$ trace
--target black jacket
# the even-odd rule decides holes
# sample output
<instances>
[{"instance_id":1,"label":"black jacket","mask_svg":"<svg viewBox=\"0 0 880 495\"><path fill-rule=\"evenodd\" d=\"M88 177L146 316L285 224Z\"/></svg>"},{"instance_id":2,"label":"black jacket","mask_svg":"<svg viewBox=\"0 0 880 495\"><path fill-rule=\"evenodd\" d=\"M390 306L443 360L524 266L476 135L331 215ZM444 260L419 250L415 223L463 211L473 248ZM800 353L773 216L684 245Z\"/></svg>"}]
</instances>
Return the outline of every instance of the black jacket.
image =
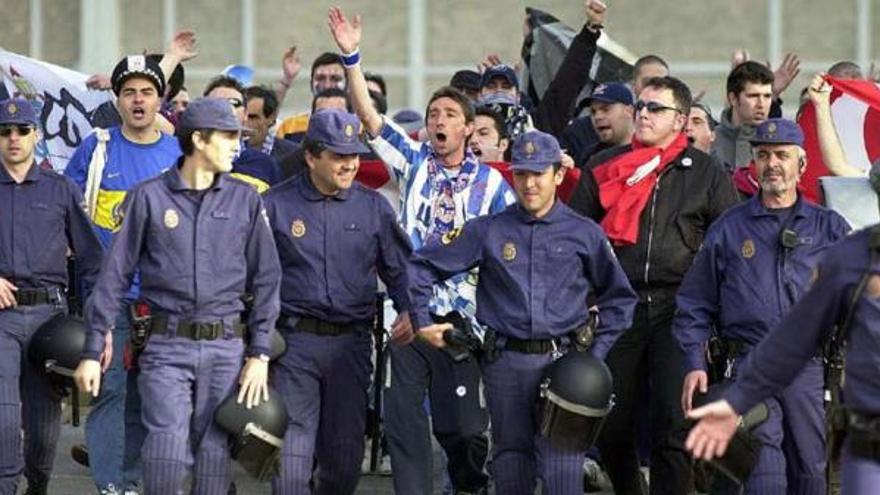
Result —
<instances>
[{"instance_id":1,"label":"black jacket","mask_svg":"<svg viewBox=\"0 0 880 495\"><path fill-rule=\"evenodd\" d=\"M675 290L688 270L710 224L729 207L737 203L737 196L731 178L716 161L690 145L662 173L652 196L640 217L638 238L634 246L614 246L617 256L633 287L638 290L667 288ZM596 166L632 149L631 144L613 148L593 156L585 168L569 203L574 210L600 223L605 213L599 201L598 187L592 172Z\"/></svg>"}]
</instances>

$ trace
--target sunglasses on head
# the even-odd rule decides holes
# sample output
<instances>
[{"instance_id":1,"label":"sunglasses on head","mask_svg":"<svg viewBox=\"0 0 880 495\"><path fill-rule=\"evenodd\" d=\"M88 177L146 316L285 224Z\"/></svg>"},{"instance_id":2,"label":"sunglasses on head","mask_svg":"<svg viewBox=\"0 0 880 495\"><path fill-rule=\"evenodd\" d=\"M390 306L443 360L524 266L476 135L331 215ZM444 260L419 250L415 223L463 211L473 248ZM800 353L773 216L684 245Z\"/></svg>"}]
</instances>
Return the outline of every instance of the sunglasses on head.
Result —
<instances>
[{"instance_id":1,"label":"sunglasses on head","mask_svg":"<svg viewBox=\"0 0 880 495\"><path fill-rule=\"evenodd\" d=\"M240 108L244 106L242 99L232 97L234 98L227 98L227 99L231 105L235 108Z\"/></svg>"},{"instance_id":2,"label":"sunglasses on head","mask_svg":"<svg viewBox=\"0 0 880 495\"><path fill-rule=\"evenodd\" d=\"M648 101L638 100L634 106L636 113L640 112L643 109L647 109L648 112L654 114L669 110L678 112L682 111L679 109L674 107L666 106L660 103L653 101Z\"/></svg>"},{"instance_id":3,"label":"sunglasses on head","mask_svg":"<svg viewBox=\"0 0 880 495\"><path fill-rule=\"evenodd\" d=\"M0 136L5 137L10 137L14 129L19 136L27 136L33 131L33 127L26 125L5 125L0 127Z\"/></svg>"}]
</instances>

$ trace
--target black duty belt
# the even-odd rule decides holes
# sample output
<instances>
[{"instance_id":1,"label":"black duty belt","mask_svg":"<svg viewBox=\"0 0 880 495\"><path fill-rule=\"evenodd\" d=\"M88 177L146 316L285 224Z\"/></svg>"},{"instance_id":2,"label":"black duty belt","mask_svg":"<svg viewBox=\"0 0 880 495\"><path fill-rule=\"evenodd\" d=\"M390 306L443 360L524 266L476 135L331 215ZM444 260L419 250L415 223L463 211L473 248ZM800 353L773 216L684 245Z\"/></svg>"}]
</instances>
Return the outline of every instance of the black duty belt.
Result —
<instances>
[{"instance_id":1,"label":"black duty belt","mask_svg":"<svg viewBox=\"0 0 880 495\"><path fill-rule=\"evenodd\" d=\"M60 288L21 288L14 293L17 305L22 306L32 306L46 304L56 304L63 301L63 294Z\"/></svg>"},{"instance_id":2,"label":"black duty belt","mask_svg":"<svg viewBox=\"0 0 880 495\"><path fill-rule=\"evenodd\" d=\"M227 323L222 321L206 322L184 322L177 322L175 336L187 338L194 340L213 340L222 339L225 335L225 330ZM151 334L161 334L166 333L168 326L168 318L165 316L154 316L151 320ZM235 337L242 337L245 331L246 327L237 317L231 322Z\"/></svg>"},{"instance_id":3,"label":"black duty belt","mask_svg":"<svg viewBox=\"0 0 880 495\"><path fill-rule=\"evenodd\" d=\"M873 460L880 461L880 416L871 416L852 411L847 411L847 425L849 448L851 453L856 456Z\"/></svg>"},{"instance_id":4,"label":"black duty belt","mask_svg":"<svg viewBox=\"0 0 880 495\"><path fill-rule=\"evenodd\" d=\"M536 339L524 340L507 337L504 345L504 349L516 352L530 354L545 354L551 352L559 348L559 343L557 339Z\"/></svg>"},{"instance_id":5,"label":"black duty belt","mask_svg":"<svg viewBox=\"0 0 880 495\"><path fill-rule=\"evenodd\" d=\"M356 323L334 323L311 317L300 317L294 327L292 324L293 318L281 314L278 321L278 327L291 331L298 332L303 332L325 336L336 336L353 333L364 326Z\"/></svg>"}]
</instances>

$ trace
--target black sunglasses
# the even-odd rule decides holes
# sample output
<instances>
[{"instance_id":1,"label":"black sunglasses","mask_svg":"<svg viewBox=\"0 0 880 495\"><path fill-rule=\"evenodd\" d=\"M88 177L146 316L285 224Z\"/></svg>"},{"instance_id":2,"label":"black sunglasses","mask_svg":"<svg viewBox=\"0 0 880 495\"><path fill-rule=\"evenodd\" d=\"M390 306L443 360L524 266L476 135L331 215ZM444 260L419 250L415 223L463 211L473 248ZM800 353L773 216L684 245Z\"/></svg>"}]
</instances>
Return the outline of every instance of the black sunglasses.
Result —
<instances>
[{"instance_id":1,"label":"black sunglasses","mask_svg":"<svg viewBox=\"0 0 880 495\"><path fill-rule=\"evenodd\" d=\"M681 110L677 108L663 105L654 101L646 101L640 100L635 103L634 108L636 113L640 112L643 109L647 109L649 113L655 114L664 111L669 110L679 112L681 112Z\"/></svg>"},{"instance_id":2,"label":"black sunglasses","mask_svg":"<svg viewBox=\"0 0 880 495\"><path fill-rule=\"evenodd\" d=\"M33 127L26 125L5 125L0 127L0 136L5 137L10 137L14 129L19 136L27 136L33 131Z\"/></svg>"},{"instance_id":3,"label":"black sunglasses","mask_svg":"<svg viewBox=\"0 0 880 495\"><path fill-rule=\"evenodd\" d=\"M227 99L231 105L235 108L240 108L244 106L244 104L242 100L238 98L228 98Z\"/></svg>"}]
</instances>

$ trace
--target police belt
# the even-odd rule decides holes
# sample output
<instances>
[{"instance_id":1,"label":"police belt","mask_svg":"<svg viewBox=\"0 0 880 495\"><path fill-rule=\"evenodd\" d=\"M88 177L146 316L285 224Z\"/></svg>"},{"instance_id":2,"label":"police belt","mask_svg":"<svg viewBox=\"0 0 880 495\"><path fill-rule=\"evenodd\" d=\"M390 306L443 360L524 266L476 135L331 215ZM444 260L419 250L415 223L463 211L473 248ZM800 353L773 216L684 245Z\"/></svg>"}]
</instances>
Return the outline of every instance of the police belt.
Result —
<instances>
[{"instance_id":1,"label":"police belt","mask_svg":"<svg viewBox=\"0 0 880 495\"><path fill-rule=\"evenodd\" d=\"M545 354L563 348L564 342L562 338L544 339L530 339L526 340L507 337L503 347L506 350L510 350L516 352L528 354Z\"/></svg>"},{"instance_id":2,"label":"police belt","mask_svg":"<svg viewBox=\"0 0 880 495\"><path fill-rule=\"evenodd\" d=\"M368 325L357 323L334 323L312 317L300 317L298 318L281 315L278 320L277 327L294 332L304 332L322 336L338 336L353 333ZM295 325L291 324L295 320L297 320Z\"/></svg>"},{"instance_id":3,"label":"police belt","mask_svg":"<svg viewBox=\"0 0 880 495\"><path fill-rule=\"evenodd\" d=\"M856 456L876 461L880 461L880 416L875 415L871 416L848 410L847 413L847 438L850 452Z\"/></svg>"},{"instance_id":4,"label":"police belt","mask_svg":"<svg viewBox=\"0 0 880 495\"><path fill-rule=\"evenodd\" d=\"M33 306L47 304L55 304L60 303L64 300L63 291L59 288L56 287L52 288L19 288L14 294L17 305L22 306Z\"/></svg>"},{"instance_id":5,"label":"police belt","mask_svg":"<svg viewBox=\"0 0 880 495\"><path fill-rule=\"evenodd\" d=\"M235 337L241 338L245 332L246 327L237 316L230 321L196 322L177 321L175 336L187 338L194 340L216 340L224 338L226 325L231 324ZM151 318L150 329L152 334L163 333L167 333L169 328L169 320L167 316L161 315L156 315Z\"/></svg>"}]
</instances>

